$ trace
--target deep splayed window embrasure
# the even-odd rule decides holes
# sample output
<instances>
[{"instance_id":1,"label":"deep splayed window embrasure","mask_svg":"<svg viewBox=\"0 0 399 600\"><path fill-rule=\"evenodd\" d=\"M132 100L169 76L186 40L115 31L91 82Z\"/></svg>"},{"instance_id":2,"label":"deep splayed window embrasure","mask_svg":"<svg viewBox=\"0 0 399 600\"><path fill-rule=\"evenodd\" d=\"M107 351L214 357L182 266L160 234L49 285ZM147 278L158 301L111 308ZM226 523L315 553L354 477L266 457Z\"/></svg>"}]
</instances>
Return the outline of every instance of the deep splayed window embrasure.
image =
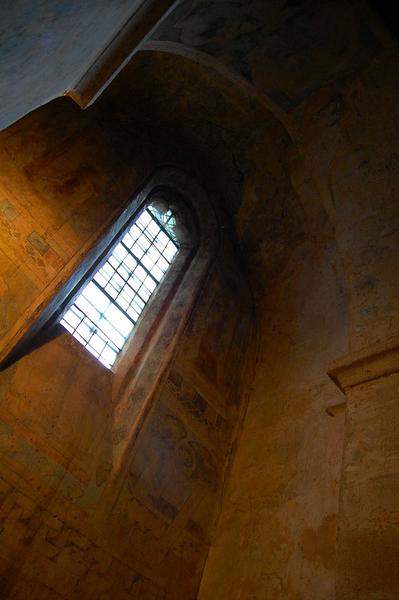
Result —
<instances>
[{"instance_id":1,"label":"deep splayed window embrasure","mask_svg":"<svg viewBox=\"0 0 399 600\"><path fill-rule=\"evenodd\" d=\"M95 273L63 316L60 322L74 337L106 367L111 368L144 309L150 300L170 266L179 248L174 236L175 215L171 210L161 213L152 205L145 207L127 231L123 233L103 264Z\"/></svg>"}]
</instances>

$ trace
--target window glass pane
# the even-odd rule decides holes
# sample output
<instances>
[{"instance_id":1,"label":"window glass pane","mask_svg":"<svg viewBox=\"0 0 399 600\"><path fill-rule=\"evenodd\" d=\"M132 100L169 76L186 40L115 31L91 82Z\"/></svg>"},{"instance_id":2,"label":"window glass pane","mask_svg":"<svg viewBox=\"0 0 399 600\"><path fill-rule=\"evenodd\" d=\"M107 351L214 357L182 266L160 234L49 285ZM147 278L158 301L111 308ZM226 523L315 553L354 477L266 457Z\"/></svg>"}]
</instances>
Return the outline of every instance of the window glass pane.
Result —
<instances>
[{"instance_id":1,"label":"window glass pane","mask_svg":"<svg viewBox=\"0 0 399 600\"><path fill-rule=\"evenodd\" d=\"M160 251L154 246L151 246L148 252L148 255L153 262L153 263L157 262L157 261L161 255Z\"/></svg>"},{"instance_id":2,"label":"window glass pane","mask_svg":"<svg viewBox=\"0 0 399 600\"><path fill-rule=\"evenodd\" d=\"M157 266L165 273L169 266L169 263L161 256L157 262Z\"/></svg>"},{"instance_id":3,"label":"window glass pane","mask_svg":"<svg viewBox=\"0 0 399 600\"><path fill-rule=\"evenodd\" d=\"M146 248L143 247L143 244L138 241L132 245L132 252L139 260L142 257L146 249Z\"/></svg>"},{"instance_id":4,"label":"window glass pane","mask_svg":"<svg viewBox=\"0 0 399 600\"><path fill-rule=\"evenodd\" d=\"M147 290L148 290L151 292L153 292L156 287L156 284L153 279L149 276L147 276L144 280L144 282L143 282Z\"/></svg>"},{"instance_id":5,"label":"window glass pane","mask_svg":"<svg viewBox=\"0 0 399 600\"><path fill-rule=\"evenodd\" d=\"M177 251L177 249L175 245L171 242L169 242L163 251L163 256L170 262L171 262L175 255Z\"/></svg>"},{"instance_id":6,"label":"window glass pane","mask_svg":"<svg viewBox=\"0 0 399 600\"><path fill-rule=\"evenodd\" d=\"M106 292L114 299L118 296L118 292L112 284L113 283L109 283L105 288Z\"/></svg>"},{"instance_id":7,"label":"window glass pane","mask_svg":"<svg viewBox=\"0 0 399 600\"><path fill-rule=\"evenodd\" d=\"M94 276L94 280L98 282L103 289L107 283L108 279L108 278L105 277L101 271L100 271Z\"/></svg>"},{"instance_id":8,"label":"window glass pane","mask_svg":"<svg viewBox=\"0 0 399 600\"><path fill-rule=\"evenodd\" d=\"M102 350L103 350L106 343L107 342L98 335L99 334L94 334L91 338L89 343L90 347L94 349L99 354L101 354Z\"/></svg>"},{"instance_id":9,"label":"window glass pane","mask_svg":"<svg viewBox=\"0 0 399 600\"><path fill-rule=\"evenodd\" d=\"M130 332L132 328L133 324L131 322L116 305L111 304L105 313L105 318L111 323L112 323L116 330L126 337Z\"/></svg>"},{"instance_id":10,"label":"window glass pane","mask_svg":"<svg viewBox=\"0 0 399 600\"><path fill-rule=\"evenodd\" d=\"M141 314L168 268L178 250L178 246L162 223L174 223L173 214L169 211L158 218L148 209L144 209L137 219L123 235L103 264L97 271L65 314L60 322L68 331L108 368L112 366Z\"/></svg>"},{"instance_id":11,"label":"window glass pane","mask_svg":"<svg viewBox=\"0 0 399 600\"><path fill-rule=\"evenodd\" d=\"M152 237L154 237L159 233L159 229L160 229L154 221L150 221L148 224L147 229L150 233Z\"/></svg>"},{"instance_id":12,"label":"window glass pane","mask_svg":"<svg viewBox=\"0 0 399 600\"><path fill-rule=\"evenodd\" d=\"M136 322L137 321L139 317L139 313L133 308L135 307L131 307L127 310L127 314Z\"/></svg>"},{"instance_id":13,"label":"window glass pane","mask_svg":"<svg viewBox=\"0 0 399 600\"><path fill-rule=\"evenodd\" d=\"M117 273L115 273L111 279L110 282L117 291L119 291L123 289L125 283L122 277Z\"/></svg>"},{"instance_id":14,"label":"window glass pane","mask_svg":"<svg viewBox=\"0 0 399 600\"><path fill-rule=\"evenodd\" d=\"M113 256L115 256L122 261L124 260L128 253L128 251L124 248L122 244L118 244L114 249L113 254Z\"/></svg>"},{"instance_id":15,"label":"window glass pane","mask_svg":"<svg viewBox=\"0 0 399 600\"><path fill-rule=\"evenodd\" d=\"M131 274L131 272L129 268L128 270L124 264L119 267L118 272L125 281L127 281Z\"/></svg>"},{"instance_id":16,"label":"window glass pane","mask_svg":"<svg viewBox=\"0 0 399 600\"><path fill-rule=\"evenodd\" d=\"M120 295L117 300L118 305L122 308L125 312L129 305L129 300L128 300L121 295Z\"/></svg>"},{"instance_id":17,"label":"window glass pane","mask_svg":"<svg viewBox=\"0 0 399 600\"><path fill-rule=\"evenodd\" d=\"M151 270L152 275L159 281L162 279L163 273L161 269L156 265L154 265Z\"/></svg>"},{"instance_id":18,"label":"window glass pane","mask_svg":"<svg viewBox=\"0 0 399 600\"><path fill-rule=\"evenodd\" d=\"M88 342L93 332L92 328L87 320L83 320L80 324L77 329L77 331L81 336L83 338Z\"/></svg>"},{"instance_id":19,"label":"window glass pane","mask_svg":"<svg viewBox=\"0 0 399 600\"><path fill-rule=\"evenodd\" d=\"M133 256L129 255L126 256L124 263L125 267L131 272L133 272L137 264L137 262Z\"/></svg>"},{"instance_id":20,"label":"window glass pane","mask_svg":"<svg viewBox=\"0 0 399 600\"><path fill-rule=\"evenodd\" d=\"M115 361L117 356L117 351L113 350L108 344L105 349L103 351L100 358L101 362L106 366L114 364Z\"/></svg>"},{"instance_id":21,"label":"window glass pane","mask_svg":"<svg viewBox=\"0 0 399 600\"><path fill-rule=\"evenodd\" d=\"M140 287L139 292L138 292L141 298L142 298L146 303L151 295L151 293L144 285Z\"/></svg>"},{"instance_id":22,"label":"window glass pane","mask_svg":"<svg viewBox=\"0 0 399 600\"><path fill-rule=\"evenodd\" d=\"M121 349L124 343L125 339L123 335L108 321L103 318L97 323L101 331L106 334L107 337L120 349Z\"/></svg>"},{"instance_id":23,"label":"window glass pane","mask_svg":"<svg viewBox=\"0 0 399 600\"><path fill-rule=\"evenodd\" d=\"M102 273L105 278L108 279L111 277L114 271L111 265L107 261L100 270L99 272Z\"/></svg>"},{"instance_id":24,"label":"window glass pane","mask_svg":"<svg viewBox=\"0 0 399 600\"><path fill-rule=\"evenodd\" d=\"M115 269L117 269L120 263L120 261L113 255L111 256L110 256L108 260L111 266Z\"/></svg>"},{"instance_id":25,"label":"window glass pane","mask_svg":"<svg viewBox=\"0 0 399 600\"><path fill-rule=\"evenodd\" d=\"M78 314L76 307L72 307L72 309L68 311L64 317L64 319L72 329L76 328L80 322L82 318L82 313Z\"/></svg>"},{"instance_id":26,"label":"window glass pane","mask_svg":"<svg viewBox=\"0 0 399 600\"><path fill-rule=\"evenodd\" d=\"M96 309L83 295L78 297L75 303L77 307L81 309L83 313L89 317L92 321L96 322L101 316L101 312Z\"/></svg>"},{"instance_id":27,"label":"window glass pane","mask_svg":"<svg viewBox=\"0 0 399 600\"><path fill-rule=\"evenodd\" d=\"M151 217L148 211L146 209L140 216L138 220L139 223L144 225L144 226L151 222Z\"/></svg>"},{"instance_id":28,"label":"window glass pane","mask_svg":"<svg viewBox=\"0 0 399 600\"><path fill-rule=\"evenodd\" d=\"M157 238L155 242L156 247L157 247L162 251L169 241L169 239L167 235L162 231L161 231Z\"/></svg>"},{"instance_id":29,"label":"window glass pane","mask_svg":"<svg viewBox=\"0 0 399 600\"><path fill-rule=\"evenodd\" d=\"M136 278L140 281L144 281L143 280L146 276L146 272L144 268L141 266L139 264L135 270L135 274L134 272L135 278Z\"/></svg>"},{"instance_id":30,"label":"window glass pane","mask_svg":"<svg viewBox=\"0 0 399 600\"><path fill-rule=\"evenodd\" d=\"M101 312L102 312L106 309L110 302L110 301L107 297L95 283L90 282L82 292L83 296L95 307Z\"/></svg>"},{"instance_id":31,"label":"window glass pane","mask_svg":"<svg viewBox=\"0 0 399 600\"><path fill-rule=\"evenodd\" d=\"M143 256L141 260L142 263L146 269L151 271L151 269L154 263L153 262L148 254L147 254Z\"/></svg>"}]
</instances>

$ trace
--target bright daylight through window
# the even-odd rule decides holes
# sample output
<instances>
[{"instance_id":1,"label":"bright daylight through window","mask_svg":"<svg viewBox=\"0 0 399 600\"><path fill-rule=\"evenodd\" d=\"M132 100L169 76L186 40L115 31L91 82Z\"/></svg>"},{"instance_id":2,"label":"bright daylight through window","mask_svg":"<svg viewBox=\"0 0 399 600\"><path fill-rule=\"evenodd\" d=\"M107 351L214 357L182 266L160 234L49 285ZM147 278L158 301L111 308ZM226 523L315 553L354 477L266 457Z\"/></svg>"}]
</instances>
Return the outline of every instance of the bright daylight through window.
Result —
<instances>
[{"instance_id":1,"label":"bright daylight through window","mask_svg":"<svg viewBox=\"0 0 399 600\"><path fill-rule=\"evenodd\" d=\"M175 216L171 210L162 213L150 205L143 209L130 228L122 234L117 244L107 258L64 315L60 323L106 367L111 368L138 320L140 315L154 293L172 262L179 248L174 236Z\"/></svg>"}]
</instances>

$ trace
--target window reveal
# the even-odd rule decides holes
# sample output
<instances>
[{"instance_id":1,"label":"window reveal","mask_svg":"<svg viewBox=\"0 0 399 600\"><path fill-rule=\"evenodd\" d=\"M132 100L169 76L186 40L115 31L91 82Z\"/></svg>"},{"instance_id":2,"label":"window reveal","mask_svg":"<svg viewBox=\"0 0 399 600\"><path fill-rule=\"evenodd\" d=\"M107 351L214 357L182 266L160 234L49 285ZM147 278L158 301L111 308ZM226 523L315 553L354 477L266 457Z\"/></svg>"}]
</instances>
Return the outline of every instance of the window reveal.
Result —
<instances>
[{"instance_id":1,"label":"window reveal","mask_svg":"<svg viewBox=\"0 0 399 600\"><path fill-rule=\"evenodd\" d=\"M176 222L174 214L171 210L159 211L156 206L150 205L142 211L129 229L122 236L107 258L64 315L60 322L74 337L106 367L111 368L143 311L169 268L179 248L174 233Z\"/></svg>"}]
</instances>

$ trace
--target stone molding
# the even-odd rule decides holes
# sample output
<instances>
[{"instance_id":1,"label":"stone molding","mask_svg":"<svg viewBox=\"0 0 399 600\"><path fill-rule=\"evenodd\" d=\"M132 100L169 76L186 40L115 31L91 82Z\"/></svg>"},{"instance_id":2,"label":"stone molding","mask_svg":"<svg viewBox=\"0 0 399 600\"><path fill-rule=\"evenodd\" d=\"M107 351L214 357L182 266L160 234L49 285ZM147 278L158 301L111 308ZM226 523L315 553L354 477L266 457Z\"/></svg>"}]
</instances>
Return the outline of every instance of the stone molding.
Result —
<instances>
[{"instance_id":1,"label":"stone molding","mask_svg":"<svg viewBox=\"0 0 399 600\"><path fill-rule=\"evenodd\" d=\"M335 361L331 364L327 372L329 376L342 392L346 393L349 389L382 377L388 376L399 371L399 339L392 339L387 342L375 345L357 352L351 354Z\"/></svg>"}]
</instances>

